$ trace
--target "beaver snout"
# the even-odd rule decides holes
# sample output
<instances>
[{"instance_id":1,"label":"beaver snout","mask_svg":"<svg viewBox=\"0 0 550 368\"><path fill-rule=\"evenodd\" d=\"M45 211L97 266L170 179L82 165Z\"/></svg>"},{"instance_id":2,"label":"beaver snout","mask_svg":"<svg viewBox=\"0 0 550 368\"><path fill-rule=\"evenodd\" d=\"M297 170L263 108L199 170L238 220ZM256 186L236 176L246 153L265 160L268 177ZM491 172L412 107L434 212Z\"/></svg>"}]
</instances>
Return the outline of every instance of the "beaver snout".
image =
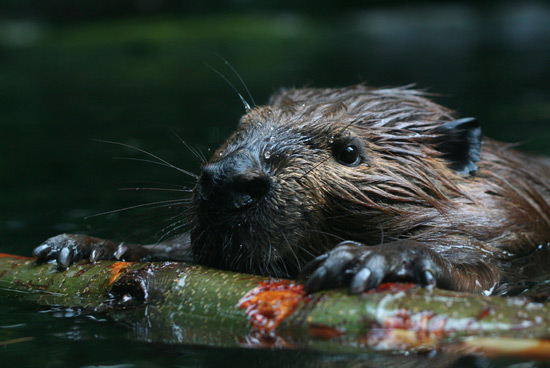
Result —
<instances>
[{"instance_id":1,"label":"beaver snout","mask_svg":"<svg viewBox=\"0 0 550 368\"><path fill-rule=\"evenodd\" d=\"M269 175L265 173L256 161L246 153L235 153L218 161L207 164L203 168L199 188L199 196L207 202L214 202L218 208L222 207L228 210L239 210L250 207L259 202L272 190L272 181Z\"/></svg>"}]
</instances>

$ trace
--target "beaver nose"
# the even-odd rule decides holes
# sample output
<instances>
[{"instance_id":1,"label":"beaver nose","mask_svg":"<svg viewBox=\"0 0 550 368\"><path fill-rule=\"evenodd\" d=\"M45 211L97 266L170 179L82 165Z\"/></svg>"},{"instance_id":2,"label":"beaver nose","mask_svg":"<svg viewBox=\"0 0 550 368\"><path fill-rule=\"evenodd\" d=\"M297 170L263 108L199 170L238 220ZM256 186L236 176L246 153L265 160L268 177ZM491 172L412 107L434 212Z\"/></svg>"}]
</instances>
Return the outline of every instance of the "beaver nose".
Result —
<instances>
[{"instance_id":1,"label":"beaver nose","mask_svg":"<svg viewBox=\"0 0 550 368\"><path fill-rule=\"evenodd\" d=\"M270 186L269 177L265 174L256 170L252 170L240 174L235 177L234 176L232 190L229 194L235 208L239 209L253 204L265 196L269 192Z\"/></svg>"},{"instance_id":2,"label":"beaver nose","mask_svg":"<svg viewBox=\"0 0 550 368\"><path fill-rule=\"evenodd\" d=\"M207 164L202 168L201 187L201 193L205 199L213 205L224 205L234 209L242 209L253 205L266 196L269 192L271 188L271 180L269 176L261 170L255 162L249 157L243 154L234 154L219 161Z\"/></svg>"}]
</instances>

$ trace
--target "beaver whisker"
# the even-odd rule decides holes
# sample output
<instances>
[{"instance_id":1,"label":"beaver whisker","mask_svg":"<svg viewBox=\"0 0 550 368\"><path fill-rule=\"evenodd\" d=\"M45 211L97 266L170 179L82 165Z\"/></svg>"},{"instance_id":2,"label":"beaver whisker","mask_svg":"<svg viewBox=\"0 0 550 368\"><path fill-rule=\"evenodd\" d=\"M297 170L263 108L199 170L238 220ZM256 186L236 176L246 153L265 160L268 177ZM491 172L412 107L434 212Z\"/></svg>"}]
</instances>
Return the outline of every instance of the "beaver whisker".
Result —
<instances>
[{"instance_id":1,"label":"beaver whisker","mask_svg":"<svg viewBox=\"0 0 550 368\"><path fill-rule=\"evenodd\" d=\"M287 245L287 248L285 249L289 249L293 255L296 262L295 265L299 272L300 270L301 272L301 263L298 258L293 248L293 247L288 240L284 233L281 232L281 236L282 236ZM271 248L271 243L270 246Z\"/></svg>"},{"instance_id":2,"label":"beaver whisker","mask_svg":"<svg viewBox=\"0 0 550 368\"><path fill-rule=\"evenodd\" d=\"M334 241L337 242L343 241L348 239L338 235L331 232L325 231L318 229L307 229L308 232L314 234L318 234L323 235L323 238L327 237L334 238ZM339 218L348 218L350 217L344 214L340 216L332 215L325 216L327 220L331 220ZM306 249L301 249L306 252L307 252L309 256L316 257L314 256L317 256L310 252Z\"/></svg>"},{"instance_id":3,"label":"beaver whisker","mask_svg":"<svg viewBox=\"0 0 550 368\"><path fill-rule=\"evenodd\" d=\"M268 239L268 255L264 271L266 274L268 268L271 263L272 247L271 241L272 240Z\"/></svg>"},{"instance_id":4,"label":"beaver whisker","mask_svg":"<svg viewBox=\"0 0 550 368\"><path fill-rule=\"evenodd\" d=\"M261 272L263 268L261 261L264 259L256 257L255 257L253 252L250 252L248 256L246 261L248 264L248 269L255 270L255 272Z\"/></svg>"},{"instance_id":5,"label":"beaver whisker","mask_svg":"<svg viewBox=\"0 0 550 368\"><path fill-rule=\"evenodd\" d=\"M190 231L194 231L195 235L196 233L196 238L197 242L200 241L202 241L202 239L206 233L207 233L209 229L207 228L203 229L202 231L198 232L198 228L195 226L193 226L190 230Z\"/></svg>"},{"instance_id":6,"label":"beaver whisker","mask_svg":"<svg viewBox=\"0 0 550 368\"><path fill-rule=\"evenodd\" d=\"M225 65L229 67L237 77L241 83L248 95L251 100L252 104L253 107L257 106L256 105L253 97L248 87L241 76L237 71L225 58L220 55L218 55L223 61Z\"/></svg>"},{"instance_id":7,"label":"beaver whisker","mask_svg":"<svg viewBox=\"0 0 550 368\"><path fill-rule=\"evenodd\" d=\"M163 208L168 206L179 205L187 205L189 202L189 200L176 199L172 200L159 201L134 205L114 210L107 211L91 215L84 217L85 220L96 217L130 210L140 208L144 208L148 207L153 208Z\"/></svg>"},{"instance_id":8,"label":"beaver whisker","mask_svg":"<svg viewBox=\"0 0 550 368\"><path fill-rule=\"evenodd\" d=\"M248 112L251 110L251 106L249 104L243 97L239 92L237 88L229 81L229 79L216 69L207 63L203 62L204 64L219 76L230 86L232 87L232 88L237 94L244 106L246 112Z\"/></svg>"},{"instance_id":9,"label":"beaver whisker","mask_svg":"<svg viewBox=\"0 0 550 368\"><path fill-rule=\"evenodd\" d=\"M267 265L268 269L266 269L266 275L269 275L273 277L278 277L279 273L279 267L274 263L268 263ZM268 270L270 269L271 271Z\"/></svg>"},{"instance_id":10,"label":"beaver whisker","mask_svg":"<svg viewBox=\"0 0 550 368\"><path fill-rule=\"evenodd\" d=\"M198 149L193 147L180 137L176 132L172 130L172 132L177 138L194 156L199 159L201 164L205 164L208 161L204 154Z\"/></svg>"},{"instance_id":11,"label":"beaver whisker","mask_svg":"<svg viewBox=\"0 0 550 368\"><path fill-rule=\"evenodd\" d=\"M282 274L282 269L280 269L281 273L281 274L275 276L278 277L289 277L286 275L292 275L290 274L288 269L284 258L283 258L279 260L280 261L276 263L281 265L284 269L284 274Z\"/></svg>"},{"instance_id":12,"label":"beaver whisker","mask_svg":"<svg viewBox=\"0 0 550 368\"><path fill-rule=\"evenodd\" d=\"M152 153L138 147L123 143L119 142L110 141L102 140L95 140L99 142L116 145L132 149L145 154L153 158L158 161L153 161L142 159L122 157L118 159L123 159L139 161L152 163L172 168L180 172L190 176L195 179L199 179L199 176L193 173L186 170L180 168Z\"/></svg>"},{"instance_id":13,"label":"beaver whisker","mask_svg":"<svg viewBox=\"0 0 550 368\"><path fill-rule=\"evenodd\" d=\"M157 165L170 168L176 168L178 171L183 172L188 175L196 179L198 177L197 175L190 172L188 172L182 169L177 168L173 165L160 162L152 160L139 158L129 157L116 156L112 159L119 160L131 161L142 162Z\"/></svg>"},{"instance_id":14,"label":"beaver whisker","mask_svg":"<svg viewBox=\"0 0 550 368\"><path fill-rule=\"evenodd\" d=\"M174 234L178 234L179 231L188 227L190 224L186 217L186 215L184 218L174 222L172 222L168 225L159 231L158 233L160 236L158 241L160 242L165 240L172 236ZM172 219L172 220L177 217L175 215ZM178 216L182 218L182 215Z\"/></svg>"},{"instance_id":15,"label":"beaver whisker","mask_svg":"<svg viewBox=\"0 0 550 368\"><path fill-rule=\"evenodd\" d=\"M118 188L119 191L158 191L177 192L192 193L193 189L174 189L170 188L150 187L127 187L123 188Z\"/></svg>"},{"instance_id":16,"label":"beaver whisker","mask_svg":"<svg viewBox=\"0 0 550 368\"><path fill-rule=\"evenodd\" d=\"M155 185L160 186L157 188L166 188L171 189L169 188L176 189L182 189L191 192L194 190L192 189L188 189L180 184L169 183L167 182L161 182L148 180L145 180L141 181L137 181L133 182L133 184L138 185Z\"/></svg>"},{"instance_id":17,"label":"beaver whisker","mask_svg":"<svg viewBox=\"0 0 550 368\"><path fill-rule=\"evenodd\" d=\"M155 208L147 208L136 216L134 216L127 221L125 225L126 227L141 228L155 228L160 225L161 229L156 232L155 238L161 237L163 239L167 237L166 234L171 233L171 229L177 226L181 227L183 222L188 223L188 200L184 200L179 203L172 203L154 207Z\"/></svg>"}]
</instances>

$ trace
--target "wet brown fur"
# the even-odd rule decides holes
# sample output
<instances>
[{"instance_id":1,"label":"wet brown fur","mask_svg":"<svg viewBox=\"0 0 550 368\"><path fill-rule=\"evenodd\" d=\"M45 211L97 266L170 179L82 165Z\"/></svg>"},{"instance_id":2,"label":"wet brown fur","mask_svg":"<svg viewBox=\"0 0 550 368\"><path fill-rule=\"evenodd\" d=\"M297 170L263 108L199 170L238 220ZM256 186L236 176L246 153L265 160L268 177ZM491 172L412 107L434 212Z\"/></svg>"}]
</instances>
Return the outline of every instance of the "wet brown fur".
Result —
<instances>
[{"instance_id":1,"label":"wet brown fur","mask_svg":"<svg viewBox=\"0 0 550 368\"><path fill-rule=\"evenodd\" d=\"M438 126L456 118L454 112L432 102L421 92L407 88L376 89L359 85L348 88L330 89L284 89L272 97L268 105L254 108L243 117L237 132L214 154L213 163L239 150L249 150L251 145L258 154L258 166L273 178L274 191L264 203L244 214L238 229L231 218L210 212L202 214L200 209L194 208L193 251L197 261L234 270L293 277L308 260L329 250L342 240L354 240L369 245L377 245L401 239L411 239L427 246L440 255L450 277L441 286L458 290L482 291L502 282L528 277L528 273L540 272L542 265L536 265L537 246L545 247L550 240L550 168L548 161L518 152L509 145L484 138L477 171L467 175L455 173L435 147ZM333 159L331 145L343 135L359 136L368 160L356 167L345 167ZM240 252L230 242L239 236ZM217 220L204 220L208 217L217 216Z\"/></svg>"}]
</instances>

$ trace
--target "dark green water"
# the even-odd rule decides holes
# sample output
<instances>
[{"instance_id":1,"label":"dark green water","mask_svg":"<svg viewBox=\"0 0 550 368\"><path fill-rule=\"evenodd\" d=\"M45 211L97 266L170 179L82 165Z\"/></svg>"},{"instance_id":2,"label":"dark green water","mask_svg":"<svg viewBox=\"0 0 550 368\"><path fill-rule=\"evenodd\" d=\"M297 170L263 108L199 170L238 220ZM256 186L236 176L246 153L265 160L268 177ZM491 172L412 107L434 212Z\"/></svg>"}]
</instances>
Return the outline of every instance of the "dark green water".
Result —
<instances>
[{"instance_id":1,"label":"dark green water","mask_svg":"<svg viewBox=\"0 0 550 368\"><path fill-rule=\"evenodd\" d=\"M34 17L0 18L0 251L26 255L44 239L61 232L86 232L94 235L145 242L157 239L166 223L135 210L85 219L90 215L151 202L178 198L182 193L119 190L125 188L176 185L180 188L193 186L193 180L175 170L121 158L148 158L131 149L95 140L114 141L145 149L189 171L198 172L199 162L179 140L178 136L208 156L236 125L244 109L233 89L204 63L214 66L244 92L235 76L217 55L229 60L245 80L257 104L264 103L272 92L282 86L341 86L366 81L375 86L416 85L442 94L436 100L466 116L477 116L489 136L507 141L522 142L525 149L550 154L550 7L540 1L492 5L439 5L378 7L314 16L289 12L139 16L58 24ZM267 366L345 366L350 363L379 366L431 364L429 357L394 359L384 354L357 356L298 351L276 351L154 345L131 340L123 327L86 316L74 316L67 312L40 312L28 305L0 305L0 341L22 338L33 339L0 347L2 366L70 367L97 366L242 366L253 362ZM513 361L485 361L492 366L506 366Z\"/></svg>"}]
</instances>

